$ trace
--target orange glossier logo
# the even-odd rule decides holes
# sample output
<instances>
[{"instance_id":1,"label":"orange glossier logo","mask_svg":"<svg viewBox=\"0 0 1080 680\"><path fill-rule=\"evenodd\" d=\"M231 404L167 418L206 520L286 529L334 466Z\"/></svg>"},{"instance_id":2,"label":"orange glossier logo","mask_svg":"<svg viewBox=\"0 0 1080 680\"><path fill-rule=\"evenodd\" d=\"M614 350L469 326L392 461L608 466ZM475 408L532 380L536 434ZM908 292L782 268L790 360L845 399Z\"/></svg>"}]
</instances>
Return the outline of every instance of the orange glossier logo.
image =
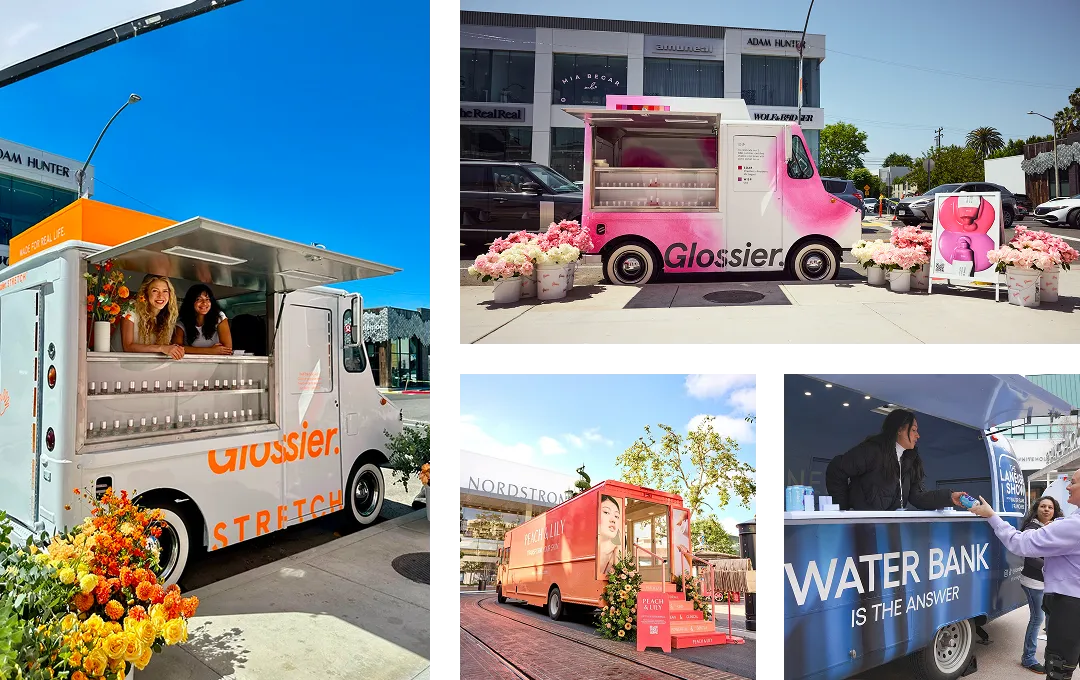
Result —
<instances>
[{"instance_id":1,"label":"orange glossier logo","mask_svg":"<svg viewBox=\"0 0 1080 680\"><path fill-rule=\"evenodd\" d=\"M308 432L309 423L304 421L300 432L293 431L286 434L279 440L223 449L220 456L217 449L210 449L207 454L209 467L214 474L223 474L245 469L249 466L256 468L260 468L269 463L276 465L301 459L340 454L340 447L333 441L339 433L338 428L316 429Z\"/></svg>"}]
</instances>

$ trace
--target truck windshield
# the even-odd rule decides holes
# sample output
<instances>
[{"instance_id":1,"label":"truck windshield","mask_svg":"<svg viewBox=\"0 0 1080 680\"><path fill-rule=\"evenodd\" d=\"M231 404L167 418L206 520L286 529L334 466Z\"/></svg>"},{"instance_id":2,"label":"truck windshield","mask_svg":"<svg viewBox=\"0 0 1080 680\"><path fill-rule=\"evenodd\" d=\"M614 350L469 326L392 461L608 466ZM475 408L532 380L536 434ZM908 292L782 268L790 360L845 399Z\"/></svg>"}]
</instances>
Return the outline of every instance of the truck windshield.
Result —
<instances>
[{"instance_id":1,"label":"truck windshield","mask_svg":"<svg viewBox=\"0 0 1080 680\"><path fill-rule=\"evenodd\" d=\"M538 165L530 166L532 173L553 191L556 193L572 193L581 192L581 188L571 181L545 166Z\"/></svg>"}]
</instances>

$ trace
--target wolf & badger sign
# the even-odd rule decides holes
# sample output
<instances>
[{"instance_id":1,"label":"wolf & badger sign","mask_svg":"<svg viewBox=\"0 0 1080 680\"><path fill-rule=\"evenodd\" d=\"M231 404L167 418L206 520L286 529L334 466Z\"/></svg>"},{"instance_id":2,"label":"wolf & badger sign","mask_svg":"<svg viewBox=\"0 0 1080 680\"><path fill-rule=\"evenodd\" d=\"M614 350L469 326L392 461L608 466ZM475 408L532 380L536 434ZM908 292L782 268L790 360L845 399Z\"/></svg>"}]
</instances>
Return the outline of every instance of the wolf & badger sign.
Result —
<instances>
[{"instance_id":1,"label":"wolf & badger sign","mask_svg":"<svg viewBox=\"0 0 1080 680\"><path fill-rule=\"evenodd\" d=\"M984 520L972 518L890 524L885 532L876 522L787 525L785 533L785 678L808 677L838 680L925 647L938 629L946 624L986 614L993 617L1015 607L1015 602L1024 598L1018 579L1024 560L1007 552Z\"/></svg>"}]
</instances>

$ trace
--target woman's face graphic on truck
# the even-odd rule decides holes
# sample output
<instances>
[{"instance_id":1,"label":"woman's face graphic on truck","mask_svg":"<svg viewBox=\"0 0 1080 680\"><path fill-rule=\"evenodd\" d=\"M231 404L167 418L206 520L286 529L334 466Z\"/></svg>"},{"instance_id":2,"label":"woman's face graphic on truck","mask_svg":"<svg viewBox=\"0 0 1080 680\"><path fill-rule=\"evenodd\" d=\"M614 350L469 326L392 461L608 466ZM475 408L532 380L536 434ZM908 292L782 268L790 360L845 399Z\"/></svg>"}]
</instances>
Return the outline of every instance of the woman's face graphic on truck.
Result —
<instances>
[{"instance_id":1,"label":"woman's face graphic on truck","mask_svg":"<svg viewBox=\"0 0 1080 680\"><path fill-rule=\"evenodd\" d=\"M621 511L617 501L610 498L604 498L601 502L601 512L600 523L598 528L601 538L605 538L614 542L617 539L621 525Z\"/></svg>"}]
</instances>

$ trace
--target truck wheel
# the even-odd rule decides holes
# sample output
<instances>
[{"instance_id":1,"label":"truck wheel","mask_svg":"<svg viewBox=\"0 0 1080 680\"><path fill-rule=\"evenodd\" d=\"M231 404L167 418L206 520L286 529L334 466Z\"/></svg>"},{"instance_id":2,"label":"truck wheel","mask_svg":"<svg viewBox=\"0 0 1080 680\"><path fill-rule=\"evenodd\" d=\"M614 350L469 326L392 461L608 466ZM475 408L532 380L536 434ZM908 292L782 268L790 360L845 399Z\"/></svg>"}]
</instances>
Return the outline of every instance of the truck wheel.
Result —
<instances>
[{"instance_id":1,"label":"truck wheel","mask_svg":"<svg viewBox=\"0 0 1080 680\"><path fill-rule=\"evenodd\" d=\"M497 587L496 592L497 596L497 600L499 604L505 604L507 601L507 597L504 596L502 590L501 585Z\"/></svg>"},{"instance_id":2,"label":"truck wheel","mask_svg":"<svg viewBox=\"0 0 1080 680\"><path fill-rule=\"evenodd\" d=\"M160 581L162 585L167 586L178 582L187 566L193 551L192 524L187 518L186 514L175 505L162 503L155 507L162 512L164 519L161 535L156 541L160 549L159 559L162 570Z\"/></svg>"},{"instance_id":3,"label":"truck wheel","mask_svg":"<svg viewBox=\"0 0 1080 680\"><path fill-rule=\"evenodd\" d=\"M1067 218L1067 222L1072 228L1080 229L1080 209L1075 209L1069 213Z\"/></svg>"},{"instance_id":4,"label":"truck wheel","mask_svg":"<svg viewBox=\"0 0 1080 680\"><path fill-rule=\"evenodd\" d=\"M632 285L649 283L659 271L661 266L657 260L657 256L651 248L641 242L635 241L621 244L603 257L603 268L606 279L614 284L625 285Z\"/></svg>"},{"instance_id":5,"label":"truck wheel","mask_svg":"<svg viewBox=\"0 0 1080 680\"><path fill-rule=\"evenodd\" d=\"M549 592L547 608L549 617L553 620L557 621L561 619L565 612L565 605L561 597L561 592L558 586L553 586Z\"/></svg>"},{"instance_id":6,"label":"truck wheel","mask_svg":"<svg viewBox=\"0 0 1080 680\"><path fill-rule=\"evenodd\" d=\"M789 254L787 266L788 274L801 281L822 281L834 279L839 273L840 259L832 247L821 241L810 241L804 243Z\"/></svg>"},{"instance_id":7,"label":"truck wheel","mask_svg":"<svg viewBox=\"0 0 1080 680\"><path fill-rule=\"evenodd\" d=\"M973 628L970 620L963 620L945 626L938 630L931 644L909 656L916 680L954 680L960 677L968 666L974 653L973 648Z\"/></svg>"},{"instance_id":8,"label":"truck wheel","mask_svg":"<svg viewBox=\"0 0 1080 680\"><path fill-rule=\"evenodd\" d=\"M350 475L347 487L346 506L355 522L362 526L371 524L379 517L385 494L384 480L381 468L377 465L369 462L356 467Z\"/></svg>"}]
</instances>

